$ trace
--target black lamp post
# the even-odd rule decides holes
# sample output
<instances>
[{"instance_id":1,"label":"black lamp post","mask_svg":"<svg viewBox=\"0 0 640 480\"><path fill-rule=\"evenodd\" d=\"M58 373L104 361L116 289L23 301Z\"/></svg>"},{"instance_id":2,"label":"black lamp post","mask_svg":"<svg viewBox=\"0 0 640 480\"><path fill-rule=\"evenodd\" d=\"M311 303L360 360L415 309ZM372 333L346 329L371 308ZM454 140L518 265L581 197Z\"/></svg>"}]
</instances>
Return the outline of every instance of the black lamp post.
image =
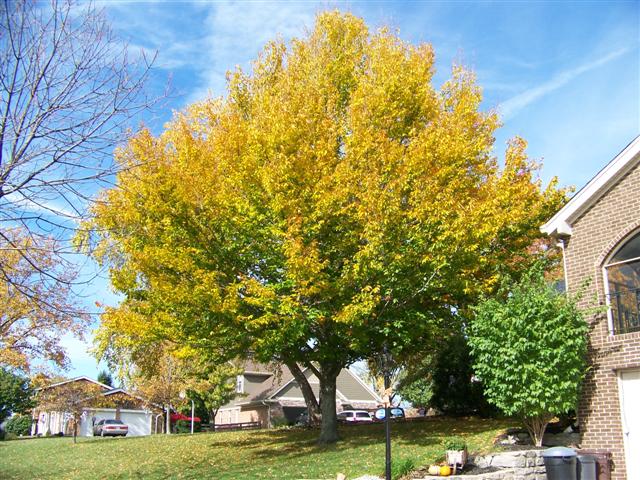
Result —
<instances>
[{"instance_id":1,"label":"black lamp post","mask_svg":"<svg viewBox=\"0 0 640 480\"><path fill-rule=\"evenodd\" d=\"M390 407L391 399L390 391L391 383L391 375L393 368L393 364L391 355L385 341L382 354L378 361L381 373L383 374L384 382L384 397L385 403L385 480L391 480L391 439L390 435L391 417Z\"/></svg>"}]
</instances>

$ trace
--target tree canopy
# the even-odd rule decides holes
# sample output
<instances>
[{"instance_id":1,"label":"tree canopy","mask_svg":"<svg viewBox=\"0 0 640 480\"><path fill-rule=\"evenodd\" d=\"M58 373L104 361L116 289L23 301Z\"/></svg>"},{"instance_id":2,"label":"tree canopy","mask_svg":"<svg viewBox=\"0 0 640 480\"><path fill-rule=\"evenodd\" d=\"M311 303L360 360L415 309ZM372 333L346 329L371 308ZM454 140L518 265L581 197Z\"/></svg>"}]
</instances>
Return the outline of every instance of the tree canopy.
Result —
<instances>
[{"instance_id":1,"label":"tree canopy","mask_svg":"<svg viewBox=\"0 0 640 480\"><path fill-rule=\"evenodd\" d=\"M100 371L97 377L97 381L103 384L108 386L113 387L113 378L111 374L106 370L101 370L103 371Z\"/></svg>"},{"instance_id":2,"label":"tree canopy","mask_svg":"<svg viewBox=\"0 0 640 480\"><path fill-rule=\"evenodd\" d=\"M543 263L535 264L518 282L505 282L497 296L485 299L475 307L476 316L471 325L469 340L472 350L475 372L484 383L486 398L506 414L521 418L536 444L540 446L546 425L554 415L565 413L575 408L580 385L586 371L586 356L588 327L582 315L576 306L575 300L558 291L554 286L545 280Z\"/></svg>"},{"instance_id":3,"label":"tree canopy","mask_svg":"<svg viewBox=\"0 0 640 480\"><path fill-rule=\"evenodd\" d=\"M72 291L70 284L76 276L50 249L51 240L46 241L31 237L24 229L4 229L4 238L9 238L16 248L0 246L0 336L0 364L27 372L33 369L45 369L52 365L63 368L68 366L69 359L61 343L62 335L72 334L81 338L83 332L89 323L89 317L79 305L78 300ZM46 272L34 266L33 262L47 266ZM27 249L30 253L27 258L20 249Z\"/></svg>"},{"instance_id":4,"label":"tree canopy","mask_svg":"<svg viewBox=\"0 0 640 480\"><path fill-rule=\"evenodd\" d=\"M410 45L386 28L371 33L363 21L347 13L319 13L314 28L303 38L268 43L249 72L230 72L226 97L200 102L177 114L159 137L143 130L116 156L121 165L116 187L106 192L94 210L93 226L100 232L95 257L109 264L112 284L125 298L121 305L105 312L97 339L101 353L116 363L124 350L134 355L159 339L206 350L226 359L250 351L257 359L297 362L312 369L321 381L322 441L336 441L335 380L342 367L380 351L385 342L398 359L424 346L454 313L496 286L502 271L521 263L538 232L537 227L565 198L553 183L544 189L520 139L509 142L502 167L493 153L497 114L480 110L482 94L471 72L456 65L449 80L438 89L433 86L434 52L429 44Z\"/></svg>"},{"instance_id":5,"label":"tree canopy","mask_svg":"<svg viewBox=\"0 0 640 480\"><path fill-rule=\"evenodd\" d=\"M29 379L21 376L4 368L0 368L0 424L13 413L26 413L33 407L32 394L33 394Z\"/></svg>"}]
</instances>

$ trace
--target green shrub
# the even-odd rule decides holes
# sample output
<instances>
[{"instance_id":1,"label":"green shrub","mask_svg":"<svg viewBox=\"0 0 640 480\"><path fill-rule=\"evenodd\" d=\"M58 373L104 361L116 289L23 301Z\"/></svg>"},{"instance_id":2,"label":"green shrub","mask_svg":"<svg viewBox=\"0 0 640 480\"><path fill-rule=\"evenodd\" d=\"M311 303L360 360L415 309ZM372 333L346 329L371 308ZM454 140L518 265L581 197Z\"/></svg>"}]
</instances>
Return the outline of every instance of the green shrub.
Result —
<instances>
[{"instance_id":1,"label":"green shrub","mask_svg":"<svg viewBox=\"0 0 640 480\"><path fill-rule=\"evenodd\" d=\"M191 433L191 420L177 420L175 424L175 429L177 433ZM200 422L194 422L194 432L201 432L201 426Z\"/></svg>"},{"instance_id":2,"label":"green shrub","mask_svg":"<svg viewBox=\"0 0 640 480\"><path fill-rule=\"evenodd\" d=\"M7 420L5 426L5 430L8 434L11 433L17 436L26 435L30 435L31 431L32 421L32 417L25 415L15 415Z\"/></svg>"},{"instance_id":3,"label":"green shrub","mask_svg":"<svg viewBox=\"0 0 640 480\"><path fill-rule=\"evenodd\" d=\"M4 438L5 441L15 440L19 437L14 433L10 432L6 432Z\"/></svg>"},{"instance_id":4,"label":"green shrub","mask_svg":"<svg viewBox=\"0 0 640 480\"><path fill-rule=\"evenodd\" d=\"M451 415L467 415L476 414L485 417L495 416L497 412L495 408L489 405L484 395L484 388L482 383L475 380L469 346L465 337L459 333L446 339L437 355L432 374L433 381L431 405L444 413Z\"/></svg>"},{"instance_id":5,"label":"green shrub","mask_svg":"<svg viewBox=\"0 0 640 480\"><path fill-rule=\"evenodd\" d=\"M282 416L273 416L271 419L271 423L272 427L276 428L283 427L291 425L290 424L286 417Z\"/></svg>"},{"instance_id":6,"label":"green shrub","mask_svg":"<svg viewBox=\"0 0 640 480\"><path fill-rule=\"evenodd\" d=\"M497 409L488 403L484 396L483 385L475 378L470 355L470 350L465 337L461 332L443 336L438 345L427 354L423 355L421 360L411 364L406 371L405 376L400 380L398 391L401 397L414 405L427 408L432 407L448 415L479 415L485 417L494 417L498 413Z\"/></svg>"},{"instance_id":7,"label":"green shrub","mask_svg":"<svg viewBox=\"0 0 640 480\"><path fill-rule=\"evenodd\" d=\"M445 450L453 450L458 451L467 449L467 443L463 438L459 437L449 437L444 440L443 443Z\"/></svg>"},{"instance_id":8,"label":"green shrub","mask_svg":"<svg viewBox=\"0 0 640 480\"><path fill-rule=\"evenodd\" d=\"M406 459L392 461L392 467L391 465L392 475L392 479L395 480L399 479L405 476L411 472L416 468L414 460L411 458L404 458Z\"/></svg>"},{"instance_id":9,"label":"green shrub","mask_svg":"<svg viewBox=\"0 0 640 480\"><path fill-rule=\"evenodd\" d=\"M553 284L547 282L544 273L544 264L540 263L531 268L519 281L505 282L496 296L482 300L474 309L476 315L469 332L469 343L473 354L475 373L484 381L486 398L507 415L520 417L537 446L542 446L542 439L547 423L556 415L566 413L575 407L581 383L586 371L587 336L590 329L577 305L577 299L560 293Z\"/></svg>"}]
</instances>

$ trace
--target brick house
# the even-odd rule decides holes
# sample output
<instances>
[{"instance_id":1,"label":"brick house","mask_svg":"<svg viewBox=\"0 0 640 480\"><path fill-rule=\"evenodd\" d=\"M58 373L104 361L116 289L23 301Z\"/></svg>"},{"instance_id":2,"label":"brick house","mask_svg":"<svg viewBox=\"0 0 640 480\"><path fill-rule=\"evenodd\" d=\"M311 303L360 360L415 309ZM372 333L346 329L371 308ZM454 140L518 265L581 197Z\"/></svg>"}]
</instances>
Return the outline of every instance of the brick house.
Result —
<instances>
[{"instance_id":1,"label":"brick house","mask_svg":"<svg viewBox=\"0 0 640 480\"><path fill-rule=\"evenodd\" d=\"M247 361L244 367L244 374L237 377L237 397L219 409L215 421L216 425L250 422L260 422L263 428L281 424L294 423L300 414L307 409L302 392L293 375L286 366L279 367ZM348 369L343 369L337 378L336 405L338 412L347 409L358 409L373 410L382 402L381 398L355 374ZM319 398L319 379L308 369L302 370L317 398Z\"/></svg>"},{"instance_id":2,"label":"brick house","mask_svg":"<svg viewBox=\"0 0 640 480\"><path fill-rule=\"evenodd\" d=\"M583 448L607 450L612 453L613 464L612 479L640 480L640 135L608 164L551 219L541 227L542 231L558 239L564 253L565 279L569 292L575 293L588 281L585 293L581 301L583 307L592 307L595 303L604 306L603 310L587 317L591 327L588 358L590 368L584 381L578 411Z\"/></svg>"}]
</instances>

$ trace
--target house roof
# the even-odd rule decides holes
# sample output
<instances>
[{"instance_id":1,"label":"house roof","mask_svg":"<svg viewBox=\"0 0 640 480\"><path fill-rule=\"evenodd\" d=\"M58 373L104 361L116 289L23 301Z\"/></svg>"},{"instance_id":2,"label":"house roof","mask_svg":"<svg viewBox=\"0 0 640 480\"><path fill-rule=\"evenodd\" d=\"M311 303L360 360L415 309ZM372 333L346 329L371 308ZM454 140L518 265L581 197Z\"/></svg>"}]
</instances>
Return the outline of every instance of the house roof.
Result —
<instances>
[{"instance_id":1,"label":"house roof","mask_svg":"<svg viewBox=\"0 0 640 480\"><path fill-rule=\"evenodd\" d=\"M148 405L155 407L162 410L164 408L158 404L153 402L149 402L145 399L126 390L122 388L113 388L113 389L103 393L101 395L105 397L116 394L121 394L130 397L134 398L143 402Z\"/></svg>"},{"instance_id":2,"label":"house roof","mask_svg":"<svg viewBox=\"0 0 640 480\"><path fill-rule=\"evenodd\" d=\"M640 135L632 141L611 161L579 191L574 195L568 203L540 228L543 233L554 236L571 236L573 223L585 212L591 207L613 186L640 162Z\"/></svg>"},{"instance_id":3,"label":"house roof","mask_svg":"<svg viewBox=\"0 0 640 480\"><path fill-rule=\"evenodd\" d=\"M364 402L368 401L383 402L378 394L362 381L357 375L347 368L343 368L336 380L336 393L337 397L344 401L357 401ZM286 397L292 393L289 392L294 392L302 398L302 395L295 379L291 377L291 380L281 386L278 390L271 394L270 399L276 400L280 397ZM314 376L309 368L305 368L302 373L309 378ZM316 394L315 383L310 381L310 385Z\"/></svg>"},{"instance_id":4,"label":"house roof","mask_svg":"<svg viewBox=\"0 0 640 480\"><path fill-rule=\"evenodd\" d=\"M284 365L280 366L263 364L251 361L246 361L244 372L245 380L249 377L253 377L253 382L245 381L245 395L240 395L225 406L244 405L257 402L269 401L274 392L280 389L283 384L289 383L293 376L290 370Z\"/></svg>"},{"instance_id":5,"label":"house roof","mask_svg":"<svg viewBox=\"0 0 640 480\"><path fill-rule=\"evenodd\" d=\"M143 402L147 402L144 398L131 393L122 388L115 388L102 383L85 376L80 376L74 378L35 389L35 391L43 390L79 381L87 381L97 385L104 390L99 395L106 397L115 394L122 394L134 398ZM148 402L148 404L154 407L161 409L163 408L162 406L152 402Z\"/></svg>"},{"instance_id":6,"label":"house roof","mask_svg":"<svg viewBox=\"0 0 640 480\"><path fill-rule=\"evenodd\" d=\"M269 376L257 385L251 385L250 389L245 396L240 396L224 407L248 405L255 403L276 402L281 398L303 398L296 380L290 370L284 365L280 367L280 373L275 372L273 366L251 363L245 372L245 376L262 375L266 372ZM344 401L369 401L378 403L382 401L378 395L352 372L348 369L343 369L337 380L337 397ZM315 381L310 381L312 389L318 396L319 382L316 378ZM309 368L303 368L303 374L309 378L315 377ZM244 386L249 387L246 381Z\"/></svg>"},{"instance_id":7,"label":"house roof","mask_svg":"<svg viewBox=\"0 0 640 480\"><path fill-rule=\"evenodd\" d=\"M97 385L104 389L108 391L114 388L110 386L97 381L85 376L80 376L72 379L67 380L49 385L37 388L34 390L37 391L47 389L78 381L87 381Z\"/></svg>"}]
</instances>

